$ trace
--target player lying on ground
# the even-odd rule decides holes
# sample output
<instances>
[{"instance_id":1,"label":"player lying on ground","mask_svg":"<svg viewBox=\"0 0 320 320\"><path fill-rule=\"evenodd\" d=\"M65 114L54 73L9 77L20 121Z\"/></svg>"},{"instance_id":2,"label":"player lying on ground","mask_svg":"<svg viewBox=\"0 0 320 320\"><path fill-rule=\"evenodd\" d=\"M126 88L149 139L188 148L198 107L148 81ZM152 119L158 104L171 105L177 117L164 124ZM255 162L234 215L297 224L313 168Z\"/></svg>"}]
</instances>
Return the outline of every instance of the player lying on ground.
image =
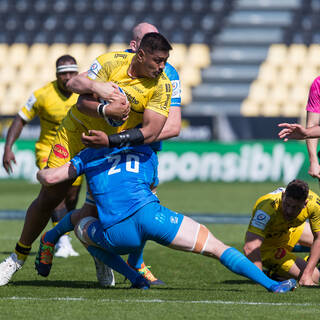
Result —
<instances>
[{"instance_id":1,"label":"player lying on ground","mask_svg":"<svg viewBox=\"0 0 320 320\"><path fill-rule=\"evenodd\" d=\"M245 255L261 269L264 268L273 276L287 279L293 277L299 280L300 285L318 285L320 273L316 266L320 257L320 197L310 190L306 182L299 180L294 180L285 188L280 188L259 198L254 207L253 212L246 235L246 239L244 247ZM299 240L301 244L311 247L310 255L308 262L291 252ZM310 222L310 226L306 221L308 218Z\"/></svg>"},{"instance_id":2,"label":"player lying on ground","mask_svg":"<svg viewBox=\"0 0 320 320\"><path fill-rule=\"evenodd\" d=\"M58 168L50 168L39 171L37 176L40 182L45 185L53 185L65 180L72 179L81 174L85 173L89 188L97 206L98 212L98 219L90 216L76 222L76 214L69 213L61 223L75 225L75 232L78 237L85 245L91 254L115 270L127 277L136 288L148 288L149 284L138 272L127 265L120 255L131 253L143 248L147 240L152 240L160 244L174 249L192 252L219 259L222 264L235 273L242 275L264 286L270 292L286 292L295 288L296 281L292 279L280 283L269 278L239 251L226 245L219 240L204 226L189 218L161 206L157 197L151 192L150 187L154 182L157 176L157 158L153 150L148 145L120 148L84 149L68 163ZM52 263L53 253L53 247L50 243L41 241L36 261L36 269L42 273L49 274ZM55 229L60 228L58 223Z\"/></svg>"}]
</instances>

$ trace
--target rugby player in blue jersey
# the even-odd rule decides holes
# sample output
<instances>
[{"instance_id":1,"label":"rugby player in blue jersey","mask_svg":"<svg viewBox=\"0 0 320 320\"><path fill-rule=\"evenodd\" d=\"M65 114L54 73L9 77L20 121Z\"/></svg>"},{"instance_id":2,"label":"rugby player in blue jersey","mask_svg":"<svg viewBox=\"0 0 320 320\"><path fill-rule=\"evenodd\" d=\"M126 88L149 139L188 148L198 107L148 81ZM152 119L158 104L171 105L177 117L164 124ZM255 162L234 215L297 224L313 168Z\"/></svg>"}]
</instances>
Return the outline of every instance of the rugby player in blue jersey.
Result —
<instances>
[{"instance_id":1,"label":"rugby player in blue jersey","mask_svg":"<svg viewBox=\"0 0 320 320\"><path fill-rule=\"evenodd\" d=\"M90 148L85 149L67 163L61 167L44 169L38 172L37 177L42 184L49 186L85 174L90 192L94 199L99 213L97 217L86 217L80 220L76 221L77 214L70 213L59 223L68 223L71 227L75 225L75 233L80 240L87 248L90 254L125 276L131 281L133 288L148 289L151 284L134 269L129 267L120 255L139 252L148 240L152 240L160 244L177 250L188 251L219 259L222 264L232 271L248 278L260 284L271 292L283 293L293 290L297 284L294 279L278 282L269 278L239 251L226 245L216 238L207 228L188 217L170 210L159 204L158 198L151 192L151 187L157 180L157 158L155 152L147 145L136 145L127 141L126 136L110 135L108 139L109 148L102 148L98 149ZM53 247L49 243L45 243L42 236L39 254L53 257ZM50 270L51 264L38 261L37 269ZM132 146L120 148L125 142Z\"/></svg>"}]
</instances>

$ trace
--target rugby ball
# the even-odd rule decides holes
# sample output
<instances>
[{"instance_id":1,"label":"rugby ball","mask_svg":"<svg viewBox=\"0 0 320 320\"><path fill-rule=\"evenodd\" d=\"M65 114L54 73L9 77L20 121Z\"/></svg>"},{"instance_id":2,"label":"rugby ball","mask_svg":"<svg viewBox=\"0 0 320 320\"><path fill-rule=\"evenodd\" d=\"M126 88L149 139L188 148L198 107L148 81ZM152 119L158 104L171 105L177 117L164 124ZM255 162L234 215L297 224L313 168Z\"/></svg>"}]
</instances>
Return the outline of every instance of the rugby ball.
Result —
<instances>
[{"instance_id":1,"label":"rugby ball","mask_svg":"<svg viewBox=\"0 0 320 320\"><path fill-rule=\"evenodd\" d=\"M120 120L116 120L106 117L105 118L106 122L110 125L114 127L118 127L122 125L125 121ZM99 98L99 102L104 104L107 105L110 103L108 101L101 98ZM125 92L119 87L118 86L120 93L122 93L127 99Z\"/></svg>"}]
</instances>

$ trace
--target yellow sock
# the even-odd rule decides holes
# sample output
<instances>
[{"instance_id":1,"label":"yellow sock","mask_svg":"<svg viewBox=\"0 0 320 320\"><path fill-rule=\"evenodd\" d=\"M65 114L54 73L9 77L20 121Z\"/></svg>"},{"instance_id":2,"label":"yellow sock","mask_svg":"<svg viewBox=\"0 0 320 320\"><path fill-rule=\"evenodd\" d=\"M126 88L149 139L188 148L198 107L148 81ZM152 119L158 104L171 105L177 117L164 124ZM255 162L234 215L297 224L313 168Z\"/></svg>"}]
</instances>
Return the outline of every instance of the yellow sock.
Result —
<instances>
[{"instance_id":1,"label":"yellow sock","mask_svg":"<svg viewBox=\"0 0 320 320\"><path fill-rule=\"evenodd\" d=\"M27 258L31 250L31 246L28 246L23 244L19 241L16 245L15 250L15 252L17 256L18 260L20 260L25 261Z\"/></svg>"}]
</instances>

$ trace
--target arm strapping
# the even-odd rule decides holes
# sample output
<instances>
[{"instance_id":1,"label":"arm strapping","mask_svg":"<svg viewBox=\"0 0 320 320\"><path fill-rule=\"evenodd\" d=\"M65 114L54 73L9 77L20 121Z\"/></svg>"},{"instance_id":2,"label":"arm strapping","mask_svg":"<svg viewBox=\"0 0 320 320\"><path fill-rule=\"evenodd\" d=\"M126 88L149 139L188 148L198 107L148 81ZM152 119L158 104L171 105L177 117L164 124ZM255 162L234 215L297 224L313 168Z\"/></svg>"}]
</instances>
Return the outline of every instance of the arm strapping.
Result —
<instances>
[{"instance_id":1,"label":"arm strapping","mask_svg":"<svg viewBox=\"0 0 320 320\"><path fill-rule=\"evenodd\" d=\"M121 147L133 145L138 145L143 144L144 140L144 137L140 129L136 128L132 129L130 129L117 134L110 135L109 138L109 147Z\"/></svg>"}]
</instances>

